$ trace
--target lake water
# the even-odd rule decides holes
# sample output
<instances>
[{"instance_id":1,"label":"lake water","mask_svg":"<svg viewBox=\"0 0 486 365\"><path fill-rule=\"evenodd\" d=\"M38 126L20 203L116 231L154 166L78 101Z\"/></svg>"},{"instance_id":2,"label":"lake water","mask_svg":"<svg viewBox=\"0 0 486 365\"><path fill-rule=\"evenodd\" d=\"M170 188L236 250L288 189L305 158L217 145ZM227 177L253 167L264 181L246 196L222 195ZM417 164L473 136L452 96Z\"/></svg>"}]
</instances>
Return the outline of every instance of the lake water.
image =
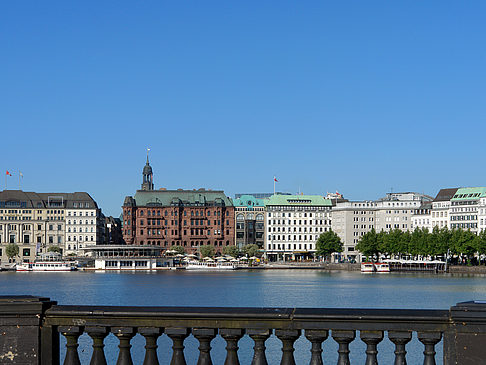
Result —
<instances>
[{"instance_id":1,"label":"lake water","mask_svg":"<svg viewBox=\"0 0 486 365\"><path fill-rule=\"evenodd\" d=\"M485 276L416 274L376 274L368 275L357 272L330 272L303 270L264 270L260 271L205 272L169 271L150 273L106 273L84 272L56 273L25 273L5 272L0 274L0 295L16 295L23 294L47 296L61 304L86 305L190 306L259 307L322 307L447 309L458 302L486 299L486 280ZM281 342L273 337L267 341L269 364L279 364ZM295 355L298 363L308 363L310 344L302 337L297 341ZM336 363L337 344L331 338L324 343L325 364ZM240 341L240 359L242 364L250 364L252 341L246 337ZM170 361L170 341L165 335L159 339L159 354L161 363ZM224 362L224 341L219 337L213 341L213 360L215 364ZM381 363L390 363L393 345L386 338L379 346ZM143 338L138 335L132 340L134 361L140 363L143 358ZM197 342L191 337L186 341L188 365L197 362ZM415 338L409 345L409 364L418 363L422 348ZM118 341L111 334L106 341L109 364L115 364L115 348ZM83 334L80 348L83 363L89 363L90 339ZM356 339L351 345L352 359L364 352L364 344ZM441 345L437 345L438 353Z\"/></svg>"}]
</instances>

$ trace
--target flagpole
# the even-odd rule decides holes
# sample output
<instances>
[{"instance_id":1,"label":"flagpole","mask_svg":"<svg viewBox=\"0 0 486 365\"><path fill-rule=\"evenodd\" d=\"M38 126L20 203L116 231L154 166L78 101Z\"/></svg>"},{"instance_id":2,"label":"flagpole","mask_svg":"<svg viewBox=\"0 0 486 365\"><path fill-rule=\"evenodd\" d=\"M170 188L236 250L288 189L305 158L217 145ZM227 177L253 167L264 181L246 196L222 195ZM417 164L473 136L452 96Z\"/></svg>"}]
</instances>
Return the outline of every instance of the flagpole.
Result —
<instances>
[{"instance_id":1,"label":"flagpole","mask_svg":"<svg viewBox=\"0 0 486 365\"><path fill-rule=\"evenodd\" d=\"M273 180L274 184L274 188L273 195L275 195L275 183L276 183L275 179L276 179L274 175L274 182Z\"/></svg>"}]
</instances>

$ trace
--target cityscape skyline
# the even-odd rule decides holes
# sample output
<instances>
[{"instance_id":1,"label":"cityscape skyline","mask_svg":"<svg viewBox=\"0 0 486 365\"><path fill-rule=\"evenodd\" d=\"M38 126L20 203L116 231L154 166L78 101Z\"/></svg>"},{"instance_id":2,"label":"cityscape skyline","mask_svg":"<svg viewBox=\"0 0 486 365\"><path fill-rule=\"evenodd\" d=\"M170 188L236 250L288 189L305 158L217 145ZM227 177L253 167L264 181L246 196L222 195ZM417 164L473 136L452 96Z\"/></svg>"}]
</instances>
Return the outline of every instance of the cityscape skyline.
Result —
<instances>
[{"instance_id":1,"label":"cityscape skyline","mask_svg":"<svg viewBox=\"0 0 486 365\"><path fill-rule=\"evenodd\" d=\"M22 188L28 191L89 191L108 215L119 215L123 198L140 186L139 176L146 147L150 147L156 187L222 189L230 196L244 191L273 192L273 176L278 177L277 190L295 193L318 194L339 190L350 200L375 199L390 191L415 191L432 195L444 187L485 185L486 174L481 167L483 152L480 136L486 133L484 94L486 81L484 37L486 3L475 1L460 5L453 2L408 3L356 2L349 4L312 2L307 4L250 2L230 4L223 2L154 3L134 4L126 0L113 4L88 1L78 5L55 1L40 5L34 1L1 3L0 8L0 41L7 56L0 60L3 71L0 101L3 140L0 146L0 167L17 174L20 169L24 175ZM9 180L9 188L19 187L15 176Z\"/></svg>"}]
</instances>

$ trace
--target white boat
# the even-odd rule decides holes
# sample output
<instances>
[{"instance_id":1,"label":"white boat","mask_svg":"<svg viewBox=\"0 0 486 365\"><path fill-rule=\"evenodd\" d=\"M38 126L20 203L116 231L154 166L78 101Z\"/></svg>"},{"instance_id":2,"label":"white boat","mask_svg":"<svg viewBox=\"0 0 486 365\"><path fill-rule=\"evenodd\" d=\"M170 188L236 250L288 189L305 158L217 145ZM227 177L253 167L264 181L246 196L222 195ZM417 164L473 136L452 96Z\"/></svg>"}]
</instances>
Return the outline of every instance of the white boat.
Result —
<instances>
[{"instance_id":1,"label":"white boat","mask_svg":"<svg viewBox=\"0 0 486 365\"><path fill-rule=\"evenodd\" d=\"M57 271L55 272L64 271L72 271L76 270L76 266L75 266L74 262L62 261L39 261L37 262L22 263L16 265L16 271L31 271L36 272Z\"/></svg>"},{"instance_id":2,"label":"white boat","mask_svg":"<svg viewBox=\"0 0 486 365\"><path fill-rule=\"evenodd\" d=\"M192 261L188 261L186 267L185 265L186 270L211 270L209 271L216 270L234 270L237 268L235 264L231 262L206 262Z\"/></svg>"},{"instance_id":3,"label":"white boat","mask_svg":"<svg viewBox=\"0 0 486 365\"><path fill-rule=\"evenodd\" d=\"M373 273L375 271L375 267L373 263L371 262L364 262L362 263L361 264L361 272L364 273Z\"/></svg>"},{"instance_id":4,"label":"white boat","mask_svg":"<svg viewBox=\"0 0 486 365\"><path fill-rule=\"evenodd\" d=\"M388 263L380 262L374 264L377 273L389 273L390 271L390 267Z\"/></svg>"}]
</instances>

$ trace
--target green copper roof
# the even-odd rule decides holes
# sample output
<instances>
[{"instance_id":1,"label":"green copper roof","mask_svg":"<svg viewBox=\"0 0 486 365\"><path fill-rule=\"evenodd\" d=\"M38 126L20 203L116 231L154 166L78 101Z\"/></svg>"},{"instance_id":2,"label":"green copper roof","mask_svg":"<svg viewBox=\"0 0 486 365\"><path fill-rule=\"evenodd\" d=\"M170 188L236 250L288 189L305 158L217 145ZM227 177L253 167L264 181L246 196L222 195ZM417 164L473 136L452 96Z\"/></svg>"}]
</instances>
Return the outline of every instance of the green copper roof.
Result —
<instances>
[{"instance_id":1,"label":"green copper roof","mask_svg":"<svg viewBox=\"0 0 486 365\"><path fill-rule=\"evenodd\" d=\"M331 207L332 205L331 200L330 200L318 195L272 195L266 202L265 200L265 205L270 206L270 205L275 206L275 205L282 206L284 205L289 206L327 206Z\"/></svg>"},{"instance_id":2,"label":"green copper roof","mask_svg":"<svg viewBox=\"0 0 486 365\"><path fill-rule=\"evenodd\" d=\"M225 195L223 191L217 191L198 189L200 190L173 190L137 191L134 198L136 206L167 206L176 205L207 206L216 205L233 206L232 201Z\"/></svg>"},{"instance_id":3,"label":"green copper roof","mask_svg":"<svg viewBox=\"0 0 486 365\"><path fill-rule=\"evenodd\" d=\"M482 197L486 197L486 187L470 187L468 188L459 188L456 192L451 201L466 200L476 200Z\"/></svg>"},{"instance_id":4,"label":"green copper roof","mask_svg":"<svg viewBox=\"0 0 486 365\"><path fill-rule=\"evenodd\" d=\"M242 195L241 197L233 200L233 203L235 207L263 207L264 205L264 200L262 199L256 198L252 195Z\"/></svg>"}]
</instances>

